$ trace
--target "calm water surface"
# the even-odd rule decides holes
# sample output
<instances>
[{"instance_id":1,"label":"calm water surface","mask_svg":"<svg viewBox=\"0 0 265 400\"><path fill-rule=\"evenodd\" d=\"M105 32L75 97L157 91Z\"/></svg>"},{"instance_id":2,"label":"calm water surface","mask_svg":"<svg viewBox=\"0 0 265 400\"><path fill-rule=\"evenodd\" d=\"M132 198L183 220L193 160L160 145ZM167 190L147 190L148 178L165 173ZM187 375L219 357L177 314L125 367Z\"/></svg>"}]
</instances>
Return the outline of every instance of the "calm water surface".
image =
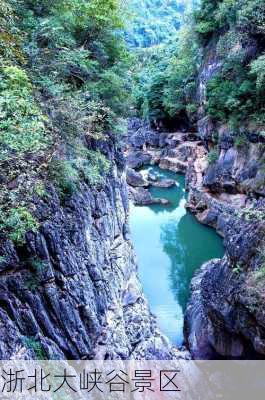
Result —
<instances>
[{"instance_id":1,"label":"calm water surface","mask_svg":"<svg viewBox=\"0 0 265 400\"><path fill-rule=\"evenodd\" d=\"M190 282L196 269L212 258L223 257L224 251L222 240L213 229L204 226L197 221L194 216L187 212L185 208L186 198L184 176L162 170L157 167L149 167L141 172L145 175L148 170L154 174L163 178L168 178L176 180L176 186L170 189L152 188L150 190L153 196L166 198L172 202L170 206L155 205L140 207L132 205L130 221L133 240L139 264L139 273L145 294L148 299L152 312L157 316L160 329L177 345L181 345L183 341L183 324L184 314L189 296L189 290Z\"/></svg>"}]
</instances>

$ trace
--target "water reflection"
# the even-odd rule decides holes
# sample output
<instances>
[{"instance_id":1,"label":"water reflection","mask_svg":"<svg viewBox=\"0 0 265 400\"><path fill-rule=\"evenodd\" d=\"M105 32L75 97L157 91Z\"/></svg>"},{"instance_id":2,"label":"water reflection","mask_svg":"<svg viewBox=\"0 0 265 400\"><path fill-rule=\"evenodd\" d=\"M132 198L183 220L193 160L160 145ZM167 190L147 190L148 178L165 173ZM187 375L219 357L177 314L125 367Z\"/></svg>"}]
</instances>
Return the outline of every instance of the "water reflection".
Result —
<instances>
[{"instance_id":1,"label":"water reflection","mask_svg":"<svg viewBox=\"0 0 265 400\"><path fill-rule=\"evenodd\" d=\"M131 207L131 227L134 244L139 263L139 271L145 293L149 301L152 310L157 316L162 331L175 343L181 345L183 338L183 317L189 295L189 288L191 279L196 269L204 262L212 258L221 257L224 251L221 239L213 230L198 223L194 217L185 210L186 197L184 177L173 173L161 171L158 167L151 167L152 174L156 174L169 179L176 179L177 185L171 189L151 188L152 196L166 198L171 202L170 206L155 205L147 207Z\"/></svg>"}]
</instances>

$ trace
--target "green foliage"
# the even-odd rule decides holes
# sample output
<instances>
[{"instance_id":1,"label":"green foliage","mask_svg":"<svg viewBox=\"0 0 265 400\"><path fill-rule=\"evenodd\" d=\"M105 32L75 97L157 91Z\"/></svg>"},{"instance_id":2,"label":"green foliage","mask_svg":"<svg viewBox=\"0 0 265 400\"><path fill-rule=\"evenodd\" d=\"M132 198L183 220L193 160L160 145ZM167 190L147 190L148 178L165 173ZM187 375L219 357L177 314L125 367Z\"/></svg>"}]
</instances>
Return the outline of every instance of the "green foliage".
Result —
<instances>
[{"instance_id":1,"label":"green foliage","mask_svg":"<svg viewBox=\"0 0 265 400\"><path fill-rule=\"evenodd\" d=\"M37 276L31 276L25 280L24 284L26 289L30 290L31 292L35 292L39 287L41 282Z\"/></svg>"},{"instance_id":2,"label":"green foliage","mask_svg":"<svg viewBox=\"0 0 265 400\"><path fill-rule=\"evenodd\" d=\"M106 157L98 151L90 150L81 145L77 145L72 148L71 159L67 161L65 160L54 159L50 165L50 175L58 188L61 196L63 197L71 195L77 191L80 181L85 181L89 184L93 185L102 184L107 173L110 167L110 164Z\"/></svg>"},{"instance_id":3,"label":"green foliage","mask_svg":"<svg viewBox=\"0 0 265 400\"><path fill-rule=\"evenodd\" d=\"M118 64L113 67L102 72L99 80L94 83L88 83L86 86L88 90L93 94L93 99L99 102L104 99L105 104L114 114L119 115L128 115L129 111L130 103L130 98L128 90L129 84L129 79L127 83L128 85L127 90L124 84L125 72Z\"/></svg>"},{"instance_id":4,"label":"green foliage","mask_svg":"<svg viewBox=\"0 0 265 400\"><path fill-rule=\"evenodd\" d=\"M184 27L179 34L179 49L176 55L173 55L169 62L167 69L167 74L168 78L164 90L164 98L163 102L165 109L172 118L174 116L182 111L186 111L190 112L196 110L196 104L191 104L194 100L196 87L195 82L195 78L197 70L196 68L198 49L193 39L191 29Z\"/></svg>"},{"instance_id":5,"label":"green foliage","mask_svg":"<svg viewBox=\"0 0 265 400\"><path fill-rule=\"evenodd\" d=\"M256 95L254 82L246 78L238 76L236 80L233 76L228 76L221 73L210 80L207 86L207 111L212 118L217 121L230 122L233 127L238 127L241 121L253 114L257 109L259 100Z\"/></svg>"},{"instance_id":6,"label":"green foliage","mask_svg":"<svg viewBox=\"0 0 265 400\"><path fill-rule=\"evenodd\" d=\"M239 216L243 218L247 221L254 221L252 220L259 222L265 221L265 214L264 210L257 209L253 208L245 208L245 209L239 212Z\"/></svg>"},{"instance_id":7,"label":"green foliage","mask_svg":"<svg viewBox=\"0 0 265 400\"><path fill-rule=\"evenodd\" d=\"M258 281L264 281L265 277L265 265L262 265L260 269L255 273L255 280Z\"/></svg>"},{"instance_id":8,"label":"green foliage","mask_svg":"<svg viewBox=\"0 0 265 400\"><path fill-rule=\"evenodd\" d=\"M135 104L142 116L150 121L150 122L180 120L188 114L196 113L197 108L195 97L195 89L196 91L195 79L197 71L198 55L198 48L194 42L190 28L184 27L179 31L176 41L160 48L154 48L153 51L148 50L144 67L137 76L136 89L134 93L135 99Z\"/></svg>"},{"instance_id":9,"label":"green foliage","mask_svg":"<svg viewBox=\"0 0 265 400\"><path fill-rule=\"evenodd\" d=\"M23 336L23 343L26 348L30 350L33 350L36 356L37 360L43 360L47 359L42 343L38 340L37 340L33 337L29 337L25 336L24 338Z\"/></svg>"},{"instance_id":10,"label":"green foliage","mask_svg":"<svg viewBox=\"0 0 265 400\"><path fill-rule=\"evenodd\" d=\"M35 193L41 198L44 198L48 196L48 194L46 190L45 186L43 182L37 182L35 185L34 189Z\"/></svg>"},{"instance_id":11,"label":"green foliage","mask_svg":"<svg viewBox=\"0 0 265 400\"><path fill-rule=\"evenodd\" d=\"M208 162L210 165L216 163L214 162L218 161L219 156L219 152L218 149L214 148L215 149L211 149L208 154L207 157Z\"/></svg>"},{"instance_id":12,"label":"green foliage","mask_svg":"<svg viewBox=\"0 0 265 400\"><path fill-rule=\"evenodd\" d=\"M213 37L217 43L217 54L223 62L218 74L211 79L207 86L207 110L209 114L215 121L228 122L233 128L237 128L245 122L251 120L259 124L264 124L264 116L265 104L264 99L265 95L264 54L253 54L251 58L258 57L249 63L249 50L253 36L261 50L265 24L265 5L263 0L202 0L200 7L194 12L195 30L198 34L199 42L205 46Z\"/></svg>"},{"instance_id":13,"label":"green foliage","mask_svg":"<svg viewBox=\"0 0 265 400\"><path fill-rule=\"evenodd\" d=\"M35 152L47 147L49 140L45 133L45 128L44 123L45 119L32 96L32 88L26 73L20 68L15 66L1 68L0 74L0 147L0 160L6 160L10 158L18 157L28 152Z\"/></svg>"},{"instance_id":14,"label":"green foliage","mask_svg":"<svg viewBox=\"0 0 265 400\"><path fill-rule=\"evenodd\" d=\"M61 193L70 194L74 192L82 179L92 184L102 182L109 165L104 156L91 150L84 156L76 155L76 143L90 143L94 140L109 139L104 135L107 130L117 131L121 118L129 112L130 81L128 72L131 61L122 36L123 22L125 14L119 0L59 0L55 2L30 0L13 1L1 0L0 20L2 21L5 35L17 34L20 38L12 48L23 47L23 53L27 59L27 69L21 65L23 60L3 52L4 61L0 71L0 162L19 160L21 168L27 168L32 159L34 174L40 172L36 165L42 161L44 170L47 166L47 160L52 160L49 170ZM46 197L47 193L40 177L36 177L33 191L40 197ZM52 157L50 144L54 145ZM56 153L60 147L60 156ZM0 41L2 33L1 26Z\"/></svg>"},{"instance_id":15,"label":"green foliage","mask_svg":"<svg viewBox=\"0 0 265 400\"><path fill-rule=\"evenodd\" d=\"M229 81L225 81L220 77L215 77L208 83L207 90L207 98L208 102L207 106L207 110L210 116L214 119L218 119L222 120L226 119L227 115L233 107L237 108L238 104L235 98L235 93L237 89L236 83Z\"/></svg>"},{"instance_id":16,"label":"green foliage","mask_svg":"<svg viewBox=\"0 0 265 400\"><path fill-rule=\"evenodd\" d=\"M78 171L80 176L88 183L92 185L103 184L105 176L109 170L110 166L110 163L103 154L98 151L90 150L81 145L82 146L75 147L74 151L75 155L74 164Z\"/></svg>"},{"instance_id":17,"label":"green foliage","mask_svg":"<svg viewBox=\"0 0 265 400\"><path fill-rule=\"evenodd\" d=\"M259 252L260 254L260 260L261 264L259 269L254 273L254 277L255 283L264 283L265 277L265 248L263 247L261 247Z\"/></svg>"},{"instance_id":18,"label":"green foliage","mask_svg":"<svg viewBox=\"0 0 265 400\"><path fill-rule=\"evenodd\" d=\"M206 110L208 114L215 122L228 123L233 129L238 130L241 125L251 121L259 125L263 125L265 121L265 74L264 53L260 54L263 48L265 25L265 3L261 0L203 0L195 8L192 19L186 16L186 23L175 41L168 41L166 45L154 46L150 49L140 52L140 72L137 76L136 83L137 87L134 93L135 104L141 115L153 122L173 120L177 124L188 118L192 122L198 108L196 104L196 81L201 62L198 44L205 48L212 39L211 49L216 48L220 66L217 71L207 83L207 99ZM257 52L250 54L254 39L257 43Z\"/></svg>"},{"instance_id":19,"label":"green foliage","mask_svg":"<svg viewBox=\"0 0 265 400\"><path fill-rule=\"evenodd\" d=\"M245 0L202 0L199 9L194 12L195 28L195 32L197 32L200 42L205 45L213 36L221 30L229 26L234 26L238 17L238 11L244 7Z\"/></svg>"},{"instance_id":20,"label":"green foliage","mask_svg":"<svg viewBox=\"0 0 265 400\"><path fill-rule=\"evenodd\" d=\"M27 44L26 49L33 62L32 66L36 75L36 82L42 85L53 97L63 96L67 102L77 101L79 96L81 101L85 92L90 101L101 101L115 113L120 115L128 112L127 100L129 92L128 77L128 71L130 59L126 50L122 36L119 32L123 25L122 10L118 0L92 0L88 1L82 0L72 0L64 1L60 0L42 10L41 14L36 12L36 8L32 1L30 12L27 7L22 8L23 25L30 19L36 21L31 26L31 42Z\"/></svg>"},{"instance_id":21,"label":"green foliage","mask_svg":"<svg viewBox=\"0 0 265 400\"><path fill-rule=\"evenodd\" d=\"M41 259L36 257L28 259L28 262L31 267L33 271L33 275L28 276L25 280L24 284L27 289L33 292L37 290L40 287L41 283L41 275L47 268L47 261Z\"/></svg>"},{"instance_id":22,"label":"green foliage","mask_svg":"<svg viewBox=\"0 0 265 400\"><path fill-rule=\"evenodd\" d=\"M242 133L240 134L235 137L234 143L237 148L241 148L247 145L248 143L248 136L246 134Z\"/></svg>"},{"instance_id":23,"label":"green foliage","mask_svg":"<svg viewBox=\"0 0 265 400\"><path fill-rule=\"evenodd\" d=\"M234 271L232 272L238 275L243 271L243 269L241 265L239 264L238 264L234 266L232 271Z\"/></svg>"},{"instance_id":24,"label":"green foliage","mask_svg":"<svg viewBox=\"0 0 265 400\"><path fill-rule=\"evenodd\" d=\"M196 112L198 107L198 105L194 103L191 103L186 105L186 109L189 114L192 114Z\"/></svg>"},{"instance_id":25,"label":"green foliage","mask_svg":"<svg viewBox=\"0 0 265 400\"><path fill-rule=\"evenodd\" d=\"M0 33L0 57L1 65L6 65L17 62L24 63L25 61L24 55L21 49L21 32L17 29L16 24L16 16L14 11L13 6L10 1L6 0L0 0L0 24L1 28Z\"/></svg>"},{"instance_id":26,"label":"green foliage","mask_svg":"<svg viewBox=\"0 0 265 400\"><path fill-rule=\"evenodd\" d=\"M237 6L237 18L240 29L245 29L254 34L264 34L265 18L265 5L263 0L241 0Z\"/></svg>"},{"instance_id":27,"label":"green foliage","mask_svg":"<svg viewBox=\"0 0 265 400\"><path fill-rule=\"evenodd\" d=\"M201 4L199 9L194 12L194 17L196 25L195 26L195 33L196 31L201 39L201 40L205 40L209 39L218 26L218 24L215 18L216 9L218 4L218 0L211 1L209 0L202 0Z\"/></svg>"},{"instance_id":28,"label":"green foliage","mask_svg":"<svg viewBox=\"0 0 265 400\"><path fill-rule=\"evenodd\" d=\"M72 195L77 189L77 185L79 181L79 176L78 172L74 167L72 161L68 161L64 160L54 159L50 164L50 175L57 187L61 196L63 197L68 195Z\"/></svg>"},{"instance_id":29,"label":"green foliage","mask_svg":"<svg viewBox=\"0 0 265 400\"><path fill-rule=\"evenodd\" d=\"M265 91L265 54L260 56L255 60L251 62L251 73L255 75L256 79L256 87L258 91L259 92L264 93Z\"/></svg>"},{"instance_id":30,"label":"green foliage","mask_svg":"<svg viewBox=\"0 0 265 400\"><path fill-rule=\"evenodd\" d=\"M2 264L6 262L6 257L4 256L0 256L0 264Z\"/></svg>"},{"instance_id":31,"label":"green foliage","mask_svg":"<svg viewBox=\"0 0 265 400\"><path fill-rule=\"evenodd\" d=\"M32 195L45 199L48 195L45 185L49 178L56 184L62 197L70 195L76 191L82 181L92 185L103 184L111 164L102 153L93 149L101 148L99 143L113 139L107 132L112 131L118 132L121 120L130 113L130 97L131 85L130 74L131 58L126 48L122 32L126 13L119 0L60 0L53 2L49 0L23 0L16 2L12 0L0 0L0 133L0 160L5 180L1 194L0 215L0 227L4 232L18 247L24 244L27 231L37 231L39 224L31 213ZM32 290L36 289L40 283L38 275L42 267L37 260L33 260L31 266L36 273L26 281L26 286Z\"/></svg>"},{"instance_id":32,"label":"green foliage","mask_svg":"<svg viewBox=\"0 0 265 400\"><path fill-rule=\"evenodd\" d=\"M27 208L19 206L19 207L10 209L6 211L2 209L0 213L0 228L7 232L9 237L15 244L20 245L24 245L25 235L28 231L36 232L39 226L38 222L35 219Z\"/></svg>"},{"instance_id":33,"label":"green foliage","mask_svg":"<svg viewBox=\"0 0 265 400\"><path fill-rule=\"evenodd\" d=\"M170 39L170 37L174 36L180 27L182 15L188 6L189 1L177 0L142 0L140 4L138 0L131 0L128 5L131 16L130 23L126 31L126 38L130 46L140 48L145 48L157 45Z\"/></svg>"},{"instance_id":34,"label":"green foliage","mask_svg":"<svg viewBox=\"0 0 265 400\"><path fill-rule=\"evenodd\" d=\"M32 268L33 268L34 272L39 273L44 272L47 267L47 262L44 260L37 258L31 258L29 261Z\"/></svg>"}]
</instances>

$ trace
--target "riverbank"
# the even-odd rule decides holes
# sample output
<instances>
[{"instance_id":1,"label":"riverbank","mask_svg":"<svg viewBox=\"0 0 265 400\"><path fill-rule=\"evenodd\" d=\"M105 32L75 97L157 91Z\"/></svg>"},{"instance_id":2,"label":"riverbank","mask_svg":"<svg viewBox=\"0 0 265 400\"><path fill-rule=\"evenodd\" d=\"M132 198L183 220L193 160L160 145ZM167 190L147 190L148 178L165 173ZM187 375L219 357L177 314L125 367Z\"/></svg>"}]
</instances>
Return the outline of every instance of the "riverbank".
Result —
<instances>
[{"instance_id":1,"label":"riverbank","mask_svg":"<svg viewBox=\"0 0 265 400\"><path fill-rule=\"evenodd\" d=\"M153 180L149 191L154 200L161 198L167 200L170 204L157 204L140 206L130 205L130 225L132 236L132 242L135 250L139 272L139 277L152 312L156 316L158 325L163 333L170 339L173 344L179 347L183 346L184 336L184 317L190 293L190 283L197 269L205 262L215 258L221 258L224 253L222 240L213 229L202 225L196 219L186 208L187 200L187 193L185 189L185 178L183 174L179 174L169 171L163 170L157 166L141 168L140 172L145 179L151 176ZM174 186L164 187L168 182L173 182Z\"/></svg>"},{"instance_id":2,"label":"riverbank","mask_svg":"<svg viewBox=\"0 0 265 400\"><path fill-rule=\"evenodd\" d=\"M192 292L185 318L185 339L193 357L198 358L239 358L258 357L258 353L262 353L263 329L254 316L259 308L253 307L253 296L257 296L259 290L255 289L255 271L261 260L258 249L264 235L264 224L256 218L247 218L248 210L258 215L263 206L262 200L258 201L254 198L236 190L228 191L221 190L217 191L208 183L213 173L213 168L209 160L207 147L198 134L178 132L172 133L154 131L148 127L144 126L138 121L133 121L128 137L128 146L126 150L128 166L136 171L145 165L157 165L161 168L179 173L186 173L186 188L189 194L186 207L193 213L200 223L211 226L223 237L226 250L224 258L217 260L212 260L202 266L200 270L193 280L191 288ZM130 191L131 198L135 203L145 205L147 187L153 185L150 181L140 188L135 185ZM219 169L226 168L228 159L224 155L218 165ZM241 169L246 164L241 160ZM151 196L148 205L153 201Z\"/></svg>"}]
</instances>

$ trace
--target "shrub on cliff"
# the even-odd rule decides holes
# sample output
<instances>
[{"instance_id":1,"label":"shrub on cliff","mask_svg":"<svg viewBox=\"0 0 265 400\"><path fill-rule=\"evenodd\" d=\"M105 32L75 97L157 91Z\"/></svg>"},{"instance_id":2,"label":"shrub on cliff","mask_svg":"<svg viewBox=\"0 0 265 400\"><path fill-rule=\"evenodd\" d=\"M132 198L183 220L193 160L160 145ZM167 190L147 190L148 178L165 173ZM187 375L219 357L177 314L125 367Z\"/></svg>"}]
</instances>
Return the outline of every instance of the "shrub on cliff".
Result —
<instances>
[{"instance_id":1,"label":"shrub on cliff","mask_svg":"<svg viewBox=\"0 0 265 400\"><path fill-rule=\"evenodd\" d=\"M1 132L0 141L0 158L2 161L11 158L16 158L27 152L36 152L47 147L49 142L49 138L45 131L45 119L41 112L32 95L32 87L26 73L20 68L16 66L3 67L0 71L0 128Z\"/></svg>"},{"instance_id":2,"label":"shrub on cliff","mask_svg":"<svg viewBox=\"0 0 265 400\"><path fill-rule=\"evenodd\" d=\"M61 197L64 198L76 192L79 186L80 181L84 181L92 185L96 185L104 183L104 178L110 167L110 163L103 154L98 151L90 150L82 145L75 145L71 150L71 156L69 160L61 160L55 157L50 164L50 176L57 188Z\"/></svg>"},{"instance_id":3,"label":"shrub on cliff","mask_svg":"<svg viewBox=\"0 0 265 400\"><path fill-rule=\"evenodd\" d=\"M25 240L25 234L29 231L36 231L38 227L38 223L34 217L29 210L25 207L19 206L19 207L8 209L0 208L0 228L5 232L7 232L8 236L15 244L19 245L23 245Z\"/></svg>"},{"instance_id":4,"label":"shrub on cliff","mask_svg":"<svg viewBox=\"0 0 265 400\"><path fill-rule=\"evenodd\" d=\"M219 156L219 152L217 148L213 148L215 149L211 149L208 154L207 157L208 162L210 165L216 163L214 162L218 161Z\"/></svg>"},{"instance_id":5,"label":"shrub on cliff","mask_svg":"<svg viewBox=\"0 0 265 400\"><path fill-rule=\"evenodd\" d=\"M260 56L255 60L251 62L251 72L256 78L256 86L257 90L260 94L264 94L265 92L265 54L264 54Z\"/></svg>"}]
</instances>

